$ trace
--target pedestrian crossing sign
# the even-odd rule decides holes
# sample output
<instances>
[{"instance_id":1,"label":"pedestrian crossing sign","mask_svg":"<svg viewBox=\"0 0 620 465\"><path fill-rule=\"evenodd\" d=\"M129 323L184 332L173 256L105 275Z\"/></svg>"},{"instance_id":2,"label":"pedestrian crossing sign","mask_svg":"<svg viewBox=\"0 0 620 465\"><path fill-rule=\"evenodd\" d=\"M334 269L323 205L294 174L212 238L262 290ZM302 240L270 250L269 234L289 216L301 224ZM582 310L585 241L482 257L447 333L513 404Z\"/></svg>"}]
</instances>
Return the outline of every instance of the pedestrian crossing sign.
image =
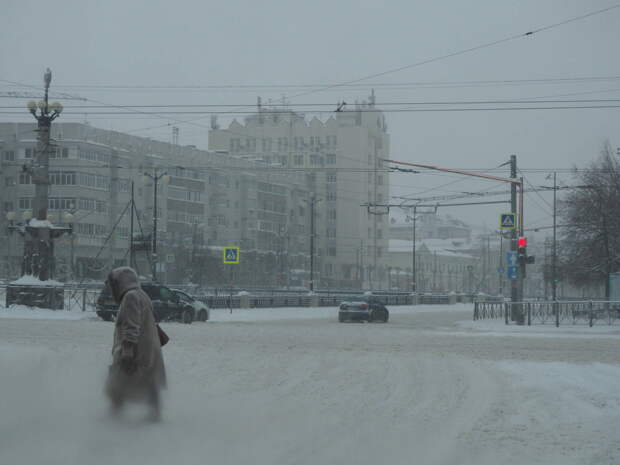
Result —
<instances>
[{"instance_id":1,"label":"pedestrian crossing sign","mask_svg":"<svg viewBox=\"0 0 620 465\"><path fill-rule=\"evenodd\" d=\"M231 246L229 247L224 247L223 252L223 264L239 264L240 254L240 248L237 246Z\"/></svg>"},{"instance_id":2,"label":"pedestrian crossing sign","mask_svg":"<svg viewBox=\"0 0 620 465\"><path fill-rule=\"evenodd\" d=\"M500 216L500 229L508 230L517 228L516 227L516 214L512 213L502 213Z\"/></svg>"}]
</instances>

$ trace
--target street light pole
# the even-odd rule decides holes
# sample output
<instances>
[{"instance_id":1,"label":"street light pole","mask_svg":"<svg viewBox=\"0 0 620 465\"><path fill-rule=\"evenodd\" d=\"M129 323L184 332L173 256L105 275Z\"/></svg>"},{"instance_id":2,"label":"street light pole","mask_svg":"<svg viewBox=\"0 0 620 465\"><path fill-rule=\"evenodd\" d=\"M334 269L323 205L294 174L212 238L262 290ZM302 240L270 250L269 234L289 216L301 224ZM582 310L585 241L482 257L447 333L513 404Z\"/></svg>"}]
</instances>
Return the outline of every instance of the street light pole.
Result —
<instances>
[{"instance_id":1,"label":"street light pole","mask_svg":"<svg viewBox=\"0 0 620 465\"><path fill-rule=\"evenodd\" d=\"M71 235L70 244L70 271L71 279L75 281L74 254L74 246L75 231L74 227L75 215L75 210L70 211L63 212L63 221L69 225L69 234Z\"/></svg>"},{"instance_id":2,"label":"street light pole","mask_svg":"<svg viewBox=\"0 0 620 465\"><path fill-rule=\"evenodd\" d=\"M314 244L315 236L315 204L322 199L317 199L314 193L312 193L310 200L303 200L310 205L310 283L309 281L310 292L313 292L314 288L314 254L315 242Z\"/></svg>"},{"instance_id":3,"label":"street light pole","mask_svg":"<svg viewBox=\"0 0 620 465\"><path fill-rule=\"evenodd\" d=\"M417 289L417 285L416 278L417 280L416 271L416 231L417 209L417 204L412 207L413 211L413 215L406 217L412 220L412 243L413 241L412 248L412 280L411 285L412 289L412 293L415 293Z\"/></svg>"},{"instance_id":4,"label":"street light pole","mask_svg":"<svg viewBox=\"0 0 620 465\"><path fill-rule=\"evenodd\" d=\"M311 232L310 255L310 266L311 270L310 277L310 291L313 292L314 288L314 244L315 230L314 207L316 199L314 195L311 198L311 205L310 203L311 211Z\"/></svg>"},{"instance_id":5,"label":"street light pole","mask_svg":"<svg viewBox=\"0 0 620 465\"><path fill-rule=\"evenodd\" d=\"M45 89L44 100L38 102L30 101L27 105L28 110L37 121L38 129L37 144L32 164L23 168L32 178L32 182L35 186L35 196L33 200L34 217L37 221L33 224L30 220L25 228L26 234L24 248L24 266L23 274L33 275L42 281L50 280L53 257L53 239L63 233L59 230L52 232L50 223L44 223L47 219L49 188L49 161L51 124L61 113L63 108L60 103L48 103L48 94L52 76L49 67L44 75L44 83Z\"/></svg>"},{"instance_id":6,"label":"street light pole","mask_svg":"<svg viewBox=\"0 0 620 465\"><path fill-rule=\"evenodd\" d=\"M170 179L166 172L158 173L157 168L153 168L153 174L145 172L143 176L150 178L153 182L154 186L153 191L154 195L153 202L153 222L152 245L152 277L155 282L157 279L157 265L158 261L157 250L157 222L158 218L157 203L158 181L162 178L164 183L168 183Z\"/></svg>"},{"instance_id":7,"label":"street light pole","mask_svg":"<svg viewBox=\"0 0 620 465\"><path fill-rule=\"evenodd\" d=\"M412 293L415 293L417 290L417 286L416 263L416 231L417 209L415 205L413 208L413 244L412 249L413 247L412 268Z\"/></svg>"}]
</instances>

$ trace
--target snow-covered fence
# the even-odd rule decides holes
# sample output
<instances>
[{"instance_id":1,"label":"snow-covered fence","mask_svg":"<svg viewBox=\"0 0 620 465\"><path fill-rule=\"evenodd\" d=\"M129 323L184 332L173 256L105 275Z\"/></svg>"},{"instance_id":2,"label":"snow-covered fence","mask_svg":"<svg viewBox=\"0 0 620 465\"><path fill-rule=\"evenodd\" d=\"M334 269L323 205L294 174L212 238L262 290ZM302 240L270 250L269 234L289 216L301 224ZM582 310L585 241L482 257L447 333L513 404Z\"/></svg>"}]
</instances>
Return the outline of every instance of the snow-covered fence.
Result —
<instances>
[{"instance_id":1,"label":"snow-covered fence","mask_svg":"<svg viewBox=\"0 0 620 465\"><path fill-rule=\"evenodd\" d=\"M96 311L96 305L97 299L101 290L81 287L64 287L65 309L74 311L78 310L83 311L89 311L93 312Z\"/></svg>"},{"instance_id":2,"label":"snow-covered fence","mask_svg":"<svg viewBox=\"0 0 620 465\"><path fill-rule=\"evenodd\" d=\"M602 324L612 325L620 321L620 301L553 301L509 302L500 303L496 302L483 302L475 301L474 306L473 320L488 319L504 319L507 325L513 322L513 317L517 311L522 311L528 325L537 324L587 324L591 326Z\"/></svg>"}]
</instances>

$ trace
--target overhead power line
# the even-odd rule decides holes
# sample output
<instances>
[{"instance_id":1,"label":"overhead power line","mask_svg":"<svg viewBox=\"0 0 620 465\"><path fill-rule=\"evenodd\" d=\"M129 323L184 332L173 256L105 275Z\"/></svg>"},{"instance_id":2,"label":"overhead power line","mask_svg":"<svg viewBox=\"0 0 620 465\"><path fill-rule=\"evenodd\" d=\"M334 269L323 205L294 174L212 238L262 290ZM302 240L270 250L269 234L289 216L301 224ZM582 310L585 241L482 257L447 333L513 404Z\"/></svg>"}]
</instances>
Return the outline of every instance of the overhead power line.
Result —
<instances>
[{"instance_id":1,"label":"overhead power line","mask_svg":"<svg viewBox=\"0 0 620 465\"><path fill-rule=\"evenodd\" d=\"M604 13L620 7L620 3L603 9L593 11L561 21L522 33L512 35L496 40L435 57L418 61L413 63L365 76L338 84L329 85L318 89L300 93L290 97L291 99L301 96L356 83L398 72L428 64L491 47L504 43L531 36L541 32L550 30L574 22L596 15Z\"/></svg>"},{"instance_id":2,"label":"overhead power line","mask_svg":"<svg viewBox=\"0 0 620 465\"><path fill-rule=\"evenodd\" d=\"M374 107L361 107L354 110L343 110L343 112L352 111L386 111L377 107L388 106L408 106L412 105L427 106L458 105L482 105L503 104L507 105L514 104L541 104L545 103L552 104L575 104L588 103L592 104L613 103L620 103L620 99L585 99L545 100L537 99L533 100L521 99L507 99L505 100L463 100L441 101L419 101L385 102L376 103ZM246 104L215 104L206 103L202 104L151 104L117 105L117 107L125 109L152 108L245 108L251 105ZM333 102L327 103L299 103L294 105L296 110L280 108L266 109L258 112L266 115L278 113L304 112L298 108L311 107L325 107L324 111L333 112L335 107ZM109 104L103 105L65 105L64 108L68 110L85 110L105 108L110 108ZM22 106L11 105L13 106L0 106L0 109L23 109Z\"/></svg>"},{"instance_id":3,"label":"overhead power line","mask_svg":"<svg viewBox=\"0 0 620 465\"><path fill-rule=\"evenodd\" d=\"M346 87L356 90L372 87L379 88L439 87L439 88L517 85L573 84L578 83L605 82L620 80L620 75L608 75L606 76L551 77L535 79L516 79L433 81L380 82L370 82L362 84L341 84L340 87ZM278 90L306 88L310 89L321 88L334 84L328 83L282 83L278 84L231 84L191 85L158 85L132 84L110 85L104 84L76 84L54 85L58 88L74 89L113 90L194 90L201 91L210 89L215 90L229 89L234 90Z\"/></svg>"},{"instance_id":4,"label":"overhead power line","mask_svg":"<svg viewBox=\"0 0 620 465\"><path fill-rule=\"evenodd\" d=\"M589 109L615 109L620 108L620 104L600 105L578 105L514 106L490 107L465 107L443 108L409 108L391 109L379 110L383 113L407 113L430 112L473 112L496 111L523 111L546 110L566 110ZM240 111L184 110L176 110L172 111L150 112L140 111L135 117L141 117L148 116L163 119L168 119L163 115L247 115L260 114L256 112ZM62 115L74 115L83 116L84 114L93 115L109 116L114 115L127 115L127 111L89 111L87 112L74 110L75 111L64 111ZM0 111L0 114L11 115L23 115L24 111L10 110L8 111ZM328 114L332 111L326 110L311 110L304 113L313 114ZM359 111L363 113L375 113L379 111L375 109L360 109ZM286 110L272 112L272 114L279 114L289 113ZM209 126L198 125L209 130Z\"/></svg>"}]
</instances>

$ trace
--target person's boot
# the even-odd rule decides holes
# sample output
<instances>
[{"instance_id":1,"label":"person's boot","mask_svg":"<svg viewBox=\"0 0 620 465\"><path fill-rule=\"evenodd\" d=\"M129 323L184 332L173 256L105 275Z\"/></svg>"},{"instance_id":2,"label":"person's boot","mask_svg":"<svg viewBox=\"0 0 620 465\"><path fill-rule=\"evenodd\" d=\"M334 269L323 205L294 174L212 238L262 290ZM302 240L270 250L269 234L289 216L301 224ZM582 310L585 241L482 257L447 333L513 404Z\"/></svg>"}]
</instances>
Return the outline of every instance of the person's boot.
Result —
<instances>
[{"instance_id":1,"label":"person's boot","mask_svg":"<svg viewBox=\"0 0 620 465\"><path fill-rule=\"evenodd\" d=\"M159 392L157 389L152 389L149 393L148 403L150 408L150 411L147 417L147 421L155 423L161 421L161 408Z\"/></svg>"},{"instance_id":2,"label":"person's boot","mask_svg":"<svg viewBox=\"0 0 620 465\"><path fill-rule=\"evenodd\" d=\"M121 415L122 411L123 403L121 399L116 398L112 398L111 401L110 406L109 413L112 418L117 418Z\"/></svg>"}]
</instances>

